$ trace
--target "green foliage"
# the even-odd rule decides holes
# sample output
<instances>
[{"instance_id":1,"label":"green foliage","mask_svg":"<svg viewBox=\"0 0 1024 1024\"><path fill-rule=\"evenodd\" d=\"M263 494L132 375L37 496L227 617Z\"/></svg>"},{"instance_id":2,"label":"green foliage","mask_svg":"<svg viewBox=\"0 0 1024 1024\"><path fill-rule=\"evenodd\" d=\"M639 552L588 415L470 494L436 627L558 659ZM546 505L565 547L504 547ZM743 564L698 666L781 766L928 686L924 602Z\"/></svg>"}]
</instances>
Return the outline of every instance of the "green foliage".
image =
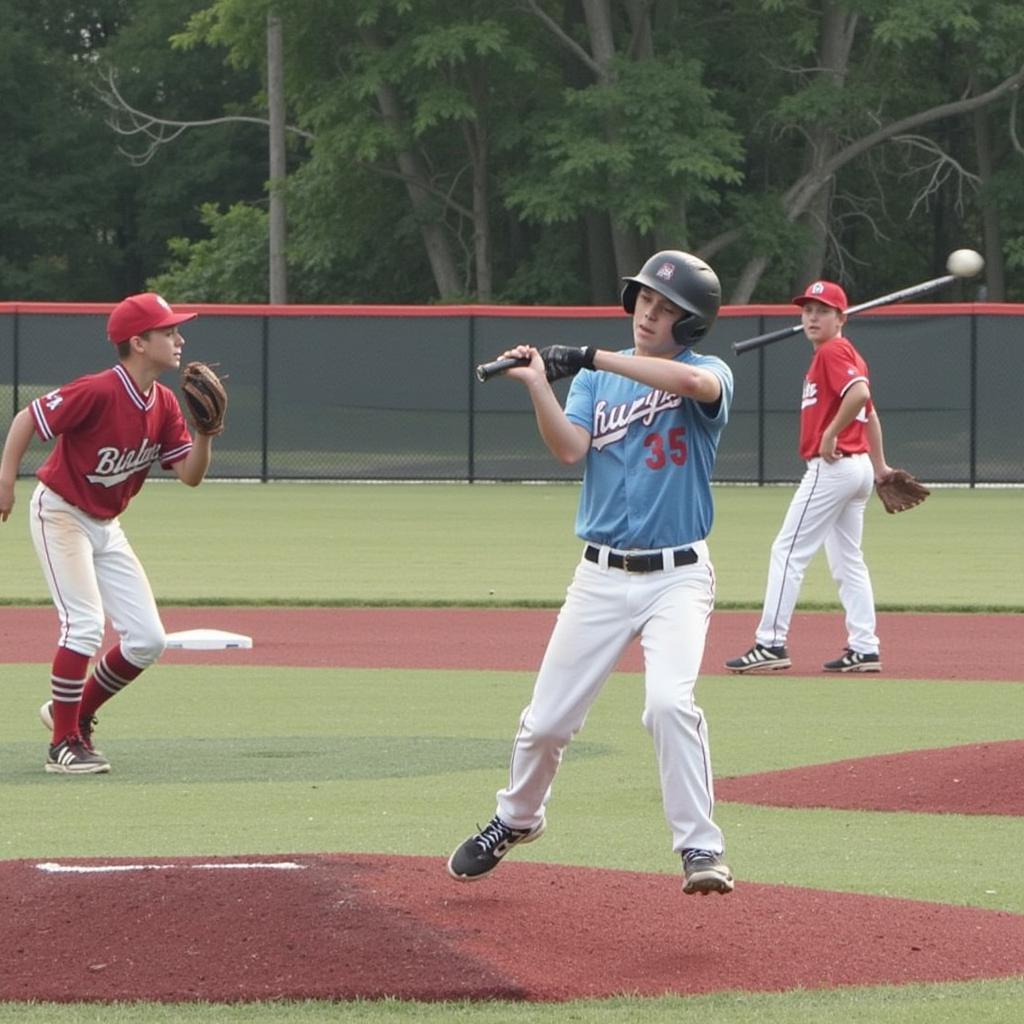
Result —
<instances>
[{"instance_id":1,"label":"green foliage","mask_svg":"<svg viewBox=\"0 0 1024 1024\"><path fill-rule=\"evenodd\" d=\"M263 294L267 259L240 259L233 239L247 235L241 224L212 222L206 209L266 208L266 137L261 125L224 120L266 114L267 15L274 9L283 24L287 120L315 138L288 137L288 260L294 301L437 301L439 253L453 268L444 299L474 297L489 271L490 297L527 303L604 294L609 282L591 280L583 218L607 238L613 221L640 248L654 238L677 237L696 250L710 244L727 291L755 256L771 264L752 298L773 301L789 291L815 232L770 212L807 169L823 132L837 150L887 123L992 87L1019 67L1024 45L1024 5L1006 0L853 0L842 6L794 0L740 0L723 8L688 1L610 6L613 60L601 64L580 4L497 4L478 0L349 0L329 5L307 0L105 0L85 6L0 0L5 32L0 44L0 142L6 155L0 171L0 298L114 299L157 278L187 274L214 298ZM1007 264L1008 299L1024 299L1019 255L1024 192L1002 184L1020 179L1021 156L1010 135L1011 95L987 113L995 178L981 194L966 177L980 166L974 122L965 116L922 125L909 137L865 151L835 174L824 273L840 277L853 294L879 294L900 280L934 276L952 246L983 247L982 201L992 203ZM197 122L134 167L123 154L143 155L146 137L114 134L96 87L109 68L130 105L172 122ZM840 18L852 44L848 64L834 75L826 71L823 30L830 18Z\"/></svg>"},{"instance_id":2,"label":"green foliage","mask_svg":"<svg viewBox=\"0 0 1024 1024\"><path fill-rule=\"evenodd\" d=\"M0 37L0 96L5 114L0 119L0 237L4 238L0 260L0 298L81 300L111 291L111 271L114 258L110 229L112 208L116 207L124 171L114 158L98 113L89 108L89 62L95 47L102 45L104 32L116 31L117 4L99 4L88 18L84 13L58 11L53 3L26 4L3 0L0 9L4 30Z\"/></svg>"},{"instance_id":3,"label":"green foliage","mask_svg":"<svg viewBox=\"0 0 1024 1024\"><path fill-rule=\"evenodd\" d=\"M874 32L880 42L902 49L912 44L923 43L934 43L943 33L950 33L955 38L963 37L973 38L982 30L982 26L973 9L979 6L971 0L902 0L889 6L876 23Z\"/></svg>"},{"instance_id":4,"label":"green foliage","mask_svg":"<svg viewBox=\"0 0 1024 1024\"><path fill-rule=\"evenodd\" d=\"M268 235L267 214L261 210L238 203L222 215L214 204L203 204L200 221L210 232L210 238L193 242L181 237L169 239L168 246L171 257L167 270L146 282L147 287L163 294L174 296L178 303L263 303L269 301L269 286L266 278Z\"/></svg>"},{"instance_id":5,"label":"green foliage","mask_svg":"<svg viewBox=\"0 0 1024 1024\"><path fill-rule=\"evenodd\" d=\"M657 224L670 229L690 203L716 203L722 184L737 184L743 179L738 164L742 150L739 136L717 106L713 92L702 85L702 65L675 55L663 61L618 61L613 80L566 92L561 111L542 111L515 140L517 144L532 138L534 145L528 170L509 176L504 190L508 203L528 220L551 223L575 221L588 210L609 210L620 222L649 233Z\"/></svg>"}]
</instances>

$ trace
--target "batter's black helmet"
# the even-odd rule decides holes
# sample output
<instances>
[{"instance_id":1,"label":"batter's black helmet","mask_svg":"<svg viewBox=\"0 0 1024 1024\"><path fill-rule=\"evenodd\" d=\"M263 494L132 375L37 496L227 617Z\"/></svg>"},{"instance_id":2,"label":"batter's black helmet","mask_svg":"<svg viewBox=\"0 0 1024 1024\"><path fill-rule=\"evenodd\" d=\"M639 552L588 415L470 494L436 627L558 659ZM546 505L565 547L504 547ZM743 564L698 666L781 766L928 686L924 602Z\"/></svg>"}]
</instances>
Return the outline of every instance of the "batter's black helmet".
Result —
<instances>
[{"instance_id":1,"label":"batter's black helmet","mask_svg":"<svg viewBox=\"0 0 1024 1024\"><path fill-rule=\"evenodd\" d=\"M673 325L673 339L681 346L691 345L705 335L716 319L721 302L721 287L717 275L704 261L688 253L676 250L665 250L657 253L648 259L636 276L623 278L627 282L622 293L622 303L626 312L633 314L638 293L642 285L654 290L685 310L685 314Z\"/></svg>"}]
</instances>

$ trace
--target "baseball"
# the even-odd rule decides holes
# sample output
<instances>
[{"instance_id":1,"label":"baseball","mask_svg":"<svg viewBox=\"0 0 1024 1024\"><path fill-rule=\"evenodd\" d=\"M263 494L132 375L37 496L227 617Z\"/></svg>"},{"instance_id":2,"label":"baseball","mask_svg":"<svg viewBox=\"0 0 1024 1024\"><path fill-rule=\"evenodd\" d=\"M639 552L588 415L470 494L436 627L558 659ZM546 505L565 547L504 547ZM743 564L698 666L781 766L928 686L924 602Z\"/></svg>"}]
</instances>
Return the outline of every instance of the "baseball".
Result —
<instances>
[{"instance_id":1,"label":"baseball","mask_svg":"<svg viewBox=\"0 0 1024 1024\"><path fill-rule=\"evenodd\" d=\"M952 252L947 258L946 265L949 272L959 277L973 277L981 271L984 265L984 260L979 252L969 249L959 249Z\"/></svg>"}]
</instances>

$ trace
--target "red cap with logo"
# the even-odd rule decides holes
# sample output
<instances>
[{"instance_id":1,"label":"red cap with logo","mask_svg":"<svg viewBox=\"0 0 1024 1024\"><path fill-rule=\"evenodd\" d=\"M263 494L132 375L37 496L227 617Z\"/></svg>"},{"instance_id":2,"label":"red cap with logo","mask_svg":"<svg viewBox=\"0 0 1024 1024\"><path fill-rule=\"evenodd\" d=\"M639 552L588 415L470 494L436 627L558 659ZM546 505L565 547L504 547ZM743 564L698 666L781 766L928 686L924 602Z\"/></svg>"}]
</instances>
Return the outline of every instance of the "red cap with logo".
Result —
<instances>
[{"instance_id":1,"label":"red cap with logo","mask_svg":"<svg viewBox=\"0 0 1024 1024\"><path fill-rule=\"evenodd\" d=\"M172 327L193 319L199 314L191 313L175 313L167 302L157 293L141 293L125 298L115 307L108 318L107 333L109 340L116 344L152 329Z\"/></svg>"},{"instance_id":2,"label":"red cap with logo","mask_svg":"<svg viewBox=\"0 0 1024 1024\"><path fill-rule=\"evenodd\" d=\"M845 313L848 306L848 301L845 292L839 285L829 281L819 280L808 285L803 294L794 298L792 302L800 307L811 301L817 301Z\"/></svg>"}]
</instances>

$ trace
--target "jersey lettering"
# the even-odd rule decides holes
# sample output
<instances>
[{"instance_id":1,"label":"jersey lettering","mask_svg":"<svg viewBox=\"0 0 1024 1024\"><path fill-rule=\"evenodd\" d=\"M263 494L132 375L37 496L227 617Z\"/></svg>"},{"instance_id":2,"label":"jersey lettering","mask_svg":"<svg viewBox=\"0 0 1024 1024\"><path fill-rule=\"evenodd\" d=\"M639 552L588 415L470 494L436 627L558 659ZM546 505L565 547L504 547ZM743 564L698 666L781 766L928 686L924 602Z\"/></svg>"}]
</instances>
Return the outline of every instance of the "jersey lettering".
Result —
<instances>
[{"instance_id":1,"label":"jersey lettering","mask_svg":"<svg viewBox=\"0 0 1024 1024\"><path fill-rule=\"evenodd\" d=\"M816 404L818 393L817 385L813 382L805 379L802 395L801 410Z\"/></svg>"},{"instance_id":2,"label":"jersey lettering","mask_svg":"<svg viewBox=\"0 0 1024 1024\"><path fill-rule=\"evenodd\" d=\"M100 448L97 454L97 462L94 472L86 475L86 479L91 483L109 488L121 483L136 472L147 472L150 466L160 458L161 445L148 442L148 438L144 438L137 450L122 450L111 447Z\"/></svg>"},{"instance_id":3,"label":"jersey lettering","mask_svg":"<svg viewBox=\"0 0 1024 1024\"><path fill-rule=\"evenodd\" d=\"M63 399L58 388L44 395L43 401L46 405L47 409L51 412L57 408L62 403Z\"/></svg>"},{"instance_id":4,"label":"jersey lettering","mask_svg":"<svg viewBox=\"0 0 1024 1024\"><path fill-rule=\"evenodd\" d=\"M608 445L623 439L632 423L639 422L649 427L657 414L666 410L678 408L684 403L682 396L668 393L656 388L631 402L609 407L605 400L599 400L594 407L594 424L591 447L599 451Z\"/></svg>"}]
</instances>

